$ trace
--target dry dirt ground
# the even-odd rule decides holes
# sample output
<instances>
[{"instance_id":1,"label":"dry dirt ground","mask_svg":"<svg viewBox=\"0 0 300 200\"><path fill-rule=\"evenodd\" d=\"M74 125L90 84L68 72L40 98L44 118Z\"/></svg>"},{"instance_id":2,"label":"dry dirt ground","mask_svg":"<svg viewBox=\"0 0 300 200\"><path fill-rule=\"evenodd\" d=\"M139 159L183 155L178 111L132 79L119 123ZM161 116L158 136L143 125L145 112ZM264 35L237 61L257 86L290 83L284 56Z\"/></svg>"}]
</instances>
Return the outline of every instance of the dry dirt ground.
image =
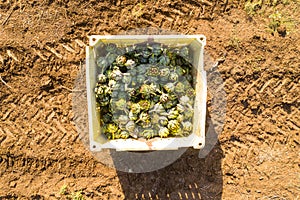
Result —
<instances>
[{"instance_id":1,"label":"dry dirt ground","mask_svg":"<svg viewBox=\"0 0 300 200\"><path fill-rule=\"evenodd\" d=\"M249 1L226 0L222 1L204 0L189 0L176 2L167 0L150 1L118 0L111 1L29 0L0 0L0 153L0 199L71 199L78 190L85 199L300 199L300 163L299 158L300 136L300 112L299 108L300 84L300 37L298 21L300 17L299 1L294 0L276 1ZM97 160L86 149L79 137L74 122L74 114L72 110L72 90L75 79L85 61L85 48L90 34L118 34L133 28L154 27L186 34L204 34L207 38L206 54L220 64L212 70L207 66L208 73L219 73L224 81L226 96L221 97L210 95L207 102L209 115L212 115L212 101L216 98L223 98L227 99L225 124L216 144L205 158L198 158L198 152L189 148L179 160L163 169L148 173L136 174L120 172L108 167ZM65 184L67 186L65 195L59 192Z\"/></svg>"}]
</instances>

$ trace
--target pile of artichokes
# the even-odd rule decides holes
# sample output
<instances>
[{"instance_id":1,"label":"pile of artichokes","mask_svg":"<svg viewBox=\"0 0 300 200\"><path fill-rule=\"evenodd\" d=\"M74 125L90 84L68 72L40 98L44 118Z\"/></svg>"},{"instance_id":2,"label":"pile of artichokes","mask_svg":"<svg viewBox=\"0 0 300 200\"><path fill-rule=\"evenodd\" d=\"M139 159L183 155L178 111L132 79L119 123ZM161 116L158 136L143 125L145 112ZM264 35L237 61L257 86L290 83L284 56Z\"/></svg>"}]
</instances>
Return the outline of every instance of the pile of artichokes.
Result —
<instances>
[{"instance_id":1,"label":"pile of artichokes","mask_svg":"<svg viewBox=\"0 0 300 200\"><path fill-rule=\"evenodd\" d=\"M151 44L143 43L125 47L117 47L114 43L104 44L100 45L101 49L96 58L96 64L98 68L97 84L95 88L97 107L100 113L101 131L110 139L144 138L149 139L155 137L166 137L187 136L191 133L193 128L192 123L195 92L193 85L193 77L191 73L192 66L189 61L191 58L188 46L170 48L158 43Z\"/></svg>"}]
</instances>

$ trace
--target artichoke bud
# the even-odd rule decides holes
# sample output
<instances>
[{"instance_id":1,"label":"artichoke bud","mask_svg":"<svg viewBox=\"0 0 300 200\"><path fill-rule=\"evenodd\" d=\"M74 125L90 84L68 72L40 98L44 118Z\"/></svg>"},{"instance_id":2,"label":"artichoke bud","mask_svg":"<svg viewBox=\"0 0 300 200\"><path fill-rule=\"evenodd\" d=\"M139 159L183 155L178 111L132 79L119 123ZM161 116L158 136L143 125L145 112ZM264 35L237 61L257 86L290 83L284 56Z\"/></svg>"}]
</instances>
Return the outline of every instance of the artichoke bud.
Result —
<instances>
[{"instance_id":1,"label":"artichoke bud","mask_svg":"<svg viewBox=\"0 0 300 200\"><path fill-rule=\"evenodd\" d=\"M166 92L170 93L174 91L175 87L173 83L168 83L163 86L163 87L166 91Z\"/></svg>"},{"instance_id":2,"label":"artichoke bud","mask_svg":"<svg viewBox=\"0 0 300 200\"><path fill-rule=\"evenodd\" d=\"M161 138L166 137L168 137L169 133L169 132L168 128L164 127L162 127L160 128L158 133Z\"/></svg>"},{"instance_id":3,"label":"artichoke bud","mask_svg":"<svg viewBox=\"0 0 300 200\"><path fill-rule=\"evenodd\" d=\"M192 123L189 121L184 121L186 122L182 122L183 131L187 132L191 132L193 128Z\"/></svg>"},{"instance_id":4,"label":"artichoke bud","mask_svg":"<svg viewBox=\"0 0 300 200\"><path fill-rule=\"evenodd\" d=\"M130 135L128 131L124 130L120 132L120 137L121 139L125 139L129 138Z\"/></svg>"},{"instance_id":5,"label":"artichoke bud","mask_svg":"<svg viewBox=\"0 0 300 200\"><path fill-rule=\"evenodd\" d=\"M167 66L168 64L169 66L170 61L169 57L166 55L161 55L158 59L159 64Z\"/></svg>"},{"instance_id":6,"label":"artichoke bud","mask_svg":"<svg viewBox=\"0 0 300 200\"><path fill-rule=\"evenodd\" d=\"M111 133L116 133L118 130L118 126L114 124L111 124L111 123L107 125L106 128L106 132Z\"/></svg>"},{"instance_id":7,"label":"artichoke bud","mask_svg":"<svg viewBox=\"0 0 300 200\"><path fill-rule=\"evenodd\" d=\"M115 87L117 83L115 80L111 79L110 81L109 79L108 86L111 88L115 88Z\"/></svg>"},{"instance_id":8,"label":"artichoke bud","mask_svg":"<svg viewBox=\"0 0 300 200\"><path fill-rule=\"evenodd\" d=\"M152 48L152 53L154 56L158 56L162 53L161 46L162 45L154 45L150 48Z\"/></svg>"},{"instance_id":9,"label":"artichoke bud","mask_svg":"<svg viewBox=\"0 0 300 200\"><path fill-rule=\"evenodd\" d=\"M130 108L132 113L135 114L136 114L140 113L141 109L140 105L137 103L133 103Z\"/></svg>"},{"instance_id":10,"label":"artichoke bud","mask_svg":"<svg viewBox=\"0 0 300 200\"><path fill-rule=\"evenodd\" d=\"M145 84L143 84L140 88L139 92L142 96L142 97L147 99L150 98L150 89L149 85Z\"/></svg>"},{"instance_id":11,"label":"artichoke bud","mask_svg":"<svg viewBox=\"0 0 300 200\"><path fill-rule=\"evenodd\" d=\"M112 53L108 53L106 56L107 61L109 65L113 63L116 59L117 58L117 54Z\"/></svg>"},{"instance_id":12,"label":"artichoke bud","mask_svg":"<svg viewBox=\"0 0 300 200\"><path fill-rule=\"evenodd\" d=\"M121 90L120 91L118 94L118 98L121 99L127 99L127 93Z\"/></svg>"},{"instance_id":13,"label":"artichoke bud","mask_svg":"<svg viewBox=\"0 0 300 200\"><path fill-rule=\"evenodd\" d=\"M137 83L141 83L140 84L144 83L145 79L145 76L143 75L138 75L136 78Z\"/></svg>"},{"instance_id":14,"label":"artichoke bud","mask_svg":"<svg viewBox=\"0 0 300 200\"><path fill-rule=\"evenodd\" d=\"M109 103L109 97L106 97L102 98L99 102L100 106L107 106Z\"/></svg>"},{"instance_id":15,"label":"artichoke bud","mask_svg":"<svg viewBox=\"0 0 300 200\"><path fill-rule=\"evenodd\" d=\"M117 47L116 44L112 43L110 43L106 45L106 51L112 53L116 52Z\"/></svg>"},{"instance_id":16,"label":"artichoke bud","mask_svg":"<svg viewBox=\"0 0 300 200\"><path fill-rule=\"evenodd\" d=\"M144 58L149 58L151 54L152 53L148 50L144 50L141 52L141 56Z\"/></svg>"},{"instance_id":17,"label":"artichoke bud","mask_svg":"<svg viewBox=\"0 0 300 200\"><path fill-rule=\"evenodd\" d=\"M97 66L103 69L104 68L108 67L109 65L109 64L106 58L104 57L99 57L96 62Z\"/></svg>"},{"instance_id":18,"label":"artichoke bud","mask_svg":"<svg viewBox=\"0 0 300 200\"><path fill-rule=\"evenodd\" d=\"M96 92L97 95L106 95L111 93L111 89L105 85L100 85L102 86L97 87L95 92Z\"/></svg>"},{"instance_id":19,"label":"artichoke bud","mask_svg":"<svg viewBox=\"0 0 300 200\"><path fill-rule=\"evenodd\" d=\"M184 77L186 77L186 80L190 82L191 84L193 80L193 78L191 74L188 74Z\"/></svg>"},{"instance_id":20,"label":"artichoke bud","mask_svg":"<svg viewBox=\"0 0 300 200\"><path fill-rule=\"evenodd\" d=\"M164 68L160 70L160 75L161 79L166 81L169 76L170 72L169 68Z\"/></svg>"},{"instance_id":21,"label":"artichoke bud","mask_svg":"<svg viewBox=\"0 0 300 200\"><path fill-rule=\"evenodd\" d=\"M158 95L156 95L152 97L152 101L155 103L159 102L160 100L160 96Z\"/></svg>"},{"instance_id":22,"label":"artichoke bud","mask_svg":"<svg viewBox=\"0 0 300 200\"><path fill-rule=\"evenodd\" d=\"M146 72L148 68L148 65L142 64L140 65L138 65L137 68L136 67L138 73L144 76L144 75Z\"/></svg>"},{"instance_id":23,"label":"artichoke bud","mask_svg":"<svg viewBox=\"0 0 300 200\"><path fill-rule=\"evenodd\" d=\"M167 102L163 104L163 106L165 109L169 109L172 108L173 105L171 101L167 101Z\"/></svg>"},{"instance_id":24,"label":"artichoke bud","mask_svg":"<svg viewBox=\"0 0 300 200\"><path fill-rule=\"evenodd\" d=\"M147 129L143 131L142 134L144 138L148 139L152 138L155 134L154 135L154 130L151 129Z\"/></svg>"},{"instance_id":25,"label":"artichoke bud","mask_svg":"<svg viewBox=\"0 0 300 200\"><path fill-rule=\"evenodd\" d=\"M151 111L150 109L149 113L157 113L161 114L161 113L165 112L165 110L161 104L159 103L155 103L157 104L152 103L151 107Z\"/></svg>"},{"instance_id":26,"label":"artichoke bud","mask_svg":"<svg viewBox=\"0 0 300 200\"><path fill-rule=\"evenodd\" d=\"M151 123L154 124L158 124L159 122L160 116L156 113L152 114L151 115Z\"/></svg>"},{"instance_id":27,"label":"artichoke bud","mask_svg":"<svg viewBox=\"0 0 300 200\"><path fill-rule=\"evenodd\" d=\"M184 134L183 135L183 131L180 127L171 131L171 134L175 136L183 136Z\"/></svg>"},{"instance_id":28,"label":"artichoke bud","mask_svg":"<svg viewBox=\"0 0 300 200\"><path fill-rule=\"evenodd\" d=\"M182 82L178 82L175 86L175 92L181 94L185 93L185 86Z\"/></svg>"},{"instance_id":29,"label":"artichoke bud","mask_svg":"<svg viewBox=\"0 0 300 200\"><path fill-rule=\"evenodd\" d=\"M168 124L168 118L163 116L160 116L159 120L159 124L163 126L167 126Z\"/></svg>"},{"instance_id":30,"label":"artichoke bud","mask_svg":"<svg viewBox=\"0 0 300 200\"><path fill-rule=\"evenodd\" d=\"M117 80L121 80L122 78L122 72L117 68L113 69L113 71L111 73L109 78L112 79Z\"/></svg>"},{"instance_id":31,"label":"artichoke bud","mask_svg":"<svg viewBox=\"0 0 300 200\"><path fill-rule=\"evenodd\" d=\"M140 57L139 59L140 63L145 64L149 63L148 62L148 59L144 57Z\"/></svg>"},{"instance_id":32,"label":"artichoke bud","mask_svg":"<svg viewBox=\"0 0 300 200\"><path fill-rule=\"evenodd\" d=\"M129 96L132 97L136 96L136 90L132 88L129 88L128 91Z\"/></svg>"},{"instance_id":33,"label":"artichoke bud","mask_svg":"<svg viewBox=\"0 0 300 200\"><path fill-rule=\"evenodd\" d=\"M133 121L129 121L126 125L125 127L127 131L131 133L134 132L135 128L135 122Z\"/></svg>"},{"instance_id":34,"label":"artichoke bud","mask_svg":"<svg viewBox=\"0 0 300 200\"><path fill-rule=\"evenodd\" d=\"M137 69L133 68L134 69L131 69L128 71L132 77L136 76L137 72Z\"/></svg>"},{"instance_id":35,"label":"artichoke bud","mask_svg":"<svg viewBox=\"0 0 300 200\"><path fill-rule=\"evenodd\" d=\"M115 99L116 98L118 97L119 92L117 90L113 90L111 94L111 98Z\"/></svg>"},{"instance_id":36,"label":"artichoke bud","mask_svg":"<svg viewBox=\"0 0 300 200\"><path fill-rule=\"evenodd\" d=\"M115 102L116 109L119 110L125 110L127 105L126 100L124 99L119 99L119 100Z\"/></svg>"},{"instance_id":37,"label":"artichoke bud","mask_svg":"<svg viewBox=\"0 0 300 200\"><path fill-rule=\"evenodd\" d=\"M149 121L142 121L144 122L140 122L140 126L143 128L147 128L151 127L151 122Z\"/></svg>"},{"instance_id":38,"label":"artichoke bud","mask_svg":"<svg viewBox=\"0 0 300 200\"><path fill-rule=\"evenodd\" d=\"M136 121L138 118L138 114L134 114L131 110L129 113L129 119L132 121Z\"/></svg>"},{"instance_id":39,"label":"artichoke bud","mask_svg":"<svg viewBox=\"0 0 300 200\"><path fill-rule=\"evenodd\" d=\"M178 74L174 72L171 72L169 76L169 80L174 82L178 81Z\"/></svg>"},{"instance_id":40,"label":"artichoke bud","mask_svg":"<svg viewBox=\"0 0 300 200\"><path fill-rule=\"evenodd\" d=\"M184 116L181 114L180 113L177 117L177 121L180 122L182 122L184 120Z\"/></svg>"},{"instance_id":41,"label":"artichoke bud","mask_svg":"<svg viewBox=\"0 0 300 200\"><path fill-rule=\"evenodd\" d=\"M190 98L189 97L185 95L186 96L182 96L179 100L180 104L185 106L185 105L189 104L190 100Z\"/></svg>"},{"instance_id":42,"label":"artichoke bud","mask_svg":"<svg viewBox=\"0 0 300 200\"><path fill-rule=\"evenodd\" d=\"M140 122L146 122L146 123L150 122L150 117L148 113L142 112L139 116L139 120L138 118L137 123Z\"/></svg>"},{"instance_id":43,"label":"artichoke bud","mask_svg":"<svg viewBox=\"0 0 300 200\"><path fill-rule=\"evenodd\" d=\"M135 61L131 59L128 59L124 65L128 68L126 69L131 69L135 67L136 65Z\"/></svg>"},{"instance_id":44,"label":"artichoke bud","mask_svg":"<svg viewBox=\"0 0 300 200\"><path fill-rule=\"evenodd\" d=\"M148 100L141 100L137 103L140 105L141 110L149 110L149 109L151 105L150 101Z\"/></svg>"},{"instance_id":45,"label":"artichoke bud","mask_svg":"<svg viewBox=\"0 0 300 200\"><path fill-rule=\"evenodd\" d=\"M135 48L135 46L129 46L125 47L125 49L126 53L130 53L134 52Z\"/></svg>"},{"instance_id":46,"label":"artichoke bud","mask_svg":"<svg viewBox=\"0 0 300 200\"><path fill-rule=\"evenodd\" d=\"M178 121L176 120L171 120L169 121L167 126L169 130L173 131L174 130L179 129L180 125Z\"/></svg>"},{"instance_id":47,"label":"artichoke bud","mask_svg":"<svg viewBox=\"0 0 300 200\"><path fill-rule=\"evenodd\" d=\"M111 140L112 138L112 134L107 132L105 134L108 140Z\"/></svg>"},{"instance_id":48,"label":"artichoke bud","mask_svg":"<svg viewBox=\"0 0 300 200\"><path fill-rule=\"evenodd\" d=\"M107 78L104 74L100 74L99 73L98 78L99 83L105 83L107 79Z\"/></svg>"},{"instance_id":49,"label":"artichoke bud","mask_svg":"<svg viewBox=\"0 0 300 200\"><path fill-rule=\"evenodd\" d=\"M129 84L131 83L131 75L128 73L123 73L124 77L123 75L122 81L123 83L128 85Z\"/></svg>"},{"instance_id":50,"label":"artichoke bud","mask_svg":"<svg viewBox=\"0 0 300 200\"><path fill-rule=\"evenodd\" d=\"M146 75L153 76L157 76L161 73L160 72L158 67L150 67L147 71Z\"/></svg>"},{"instance_id":51,"label":"artichoke bud","mask_svg":"<svg viewBox=\"0 0 300 200\"><path fill-rule=\"evenodd\" d=\"M158 59L154 54L152 54L149 59L149 63L152 64L153 64L157 63Z\"/></svg>"},{"instance_id":52,"label":"artichoke bud","mask_svg":"<svg viewBox=\"0 0 300 200\"><path fill-rule=\"evenodd\" d=\"M101 121L105 124L106 124L112 121L112 116L110 114L106 114L101 117Z\"/></svg>"},{"instance_id":53,"label":"artichoke bud","mask_svg":"<svg viewBox=\"0 0 300 200\"><path fill-rule=\"evenodd\" d=\"M127 115L120 115L118 118L118 120L119 124L123 125L128 124L126 123L130 120L129 119Z\"/></svg>"},{"instance_id":54,"label":"artichoke bud","mask_svg":"<svg viewBox=\"0 0 300 200\"><path fill-rule=\"evenodd\" d=\"M120 137L120 132L118 131L114 133L112 133L112 139L119 139Z\"/></svg>"},{"instance_id":55,"label":"artichoke bud","mask_svg":"<svg viewBox=\"0 0 300 200\"><path fill-rule=\"evenodd\" d=\"M119 55L118 57L117 55L116 61L117 65L124 65L126 63L127 59L124 55Z\"/></svg>"},{"instance_id":56,"label":"artichoke bud","mask_svg":"<svg viewBox=\"0 0 300 200\"><path fill-rule=\"evenodd\" d=\"M178 110L177 110L173 108L168 112L168 119L176 119L177 118L179 114Z\"/></svg>"},{"instance_id":57,"label":"artichoke bud","mask_svg":"<svg viewBox=\"0 0 300 200\"><path fill-rule=\"evenodd\" d=\"M148 79L150 82L158 82L159 80L159 78L154 76L149 76Z\"/></svg>"},{"instance_id":58,"label":"artichoke bud","mask_svg":"<svg viewBox=\"0 0 300 200\"><path fill-rule=\"evenodd\" d=\"M179 66L176 66L176 73L180 76L184 76L184 74L186 73L186 69L185 71L182 67Z\"/></svg>"},{"instance_id":59,"label":"artichoke bud","mask_svg":"<svg viewBox=\"0 0 300 200\"><path fill-rule=\"evenodd\" d=\"M184 118L187 119L191 119L192 118L194 114L193 110L189 109L188 108L184 114Z\"/></svg>"},{"instance_id":60,"label":"artichoke bud","mask_svg":"<svg viewBox=\"0 0 300 200\"><path fill-rule=\"evenodd\" d=\"M195 92L195 91L191 86L188 90L187 88L186 95L189 96L187 97L194 98L196 93Z\"/></svg>"},{"instance_id":61,"label":"artichoke bud","mask_svg":"<svg viewBox=\"0 0 300 200\"><path fill-rule=\"evenodd\" d=\"M179 52L180 56L185 57L183 58L188 58L189 54L189 48L187 47L182 47Z\"/></svg>"},{"instance_id":62,"label":"artichoke bud","mask_svg":"<svg viewBox=\"0 0 300 200\"><path fill-rule=\"evenodd\" d=\"M178 104L176 105L176 109L177 109L179 113L183 113L185 110L184 106L180 104Z\"/></svg>"},{"instance_id":63,"label":"artichoke bud","mask_svg":"<svg viewBox=\"0 0 300 200\"><path fill-rule=\"evenodd\" d=\"M166 103L169 99L169 95L165 93L162 93L160 97L160 102L162 103Z\"/></svg>"}]
</instances>

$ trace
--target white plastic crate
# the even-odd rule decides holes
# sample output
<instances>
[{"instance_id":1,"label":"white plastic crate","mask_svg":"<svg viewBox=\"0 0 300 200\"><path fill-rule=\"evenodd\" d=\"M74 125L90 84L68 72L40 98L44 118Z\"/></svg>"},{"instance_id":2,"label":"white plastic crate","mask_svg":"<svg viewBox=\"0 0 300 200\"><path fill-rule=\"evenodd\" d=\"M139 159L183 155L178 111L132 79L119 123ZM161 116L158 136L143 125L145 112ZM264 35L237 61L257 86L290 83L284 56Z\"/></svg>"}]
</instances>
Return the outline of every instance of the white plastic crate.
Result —
<instances>
[{"instance_id":1,"label":"white plastic crate","mask_svg":"<svg viewBox=\"0 0 300 200\"><path fill-rule=\"evenodd\" d=\"M86 75L88 107L89 129L90 150L95 152L104 149L115 149L118 151L136 151L159 150L175 150L181 147L192 147L195 149L200 149L204 147L205 143L205 131L206 109L207 86L206 79L206 73L203 66L204 62L203 59L204 47L206 43L206 38L202 35L114 35L106 36L92 35L90 38L89 45L86 49ZM179 137L161 138L157 137L150 139L124 139L108 140L102 132L101 134L99 112L96 111L96 100L94 90L97 82L96 57L95 49L100 48L99 43L115 43L117 46L122 47L140 43L148 41L161 43L171 47L182 46L188 46L193 54L192 56L193 74L195 82L195 88L196 94L194 106L193 131L188 137Z\"/></svg>"}]
</instances>

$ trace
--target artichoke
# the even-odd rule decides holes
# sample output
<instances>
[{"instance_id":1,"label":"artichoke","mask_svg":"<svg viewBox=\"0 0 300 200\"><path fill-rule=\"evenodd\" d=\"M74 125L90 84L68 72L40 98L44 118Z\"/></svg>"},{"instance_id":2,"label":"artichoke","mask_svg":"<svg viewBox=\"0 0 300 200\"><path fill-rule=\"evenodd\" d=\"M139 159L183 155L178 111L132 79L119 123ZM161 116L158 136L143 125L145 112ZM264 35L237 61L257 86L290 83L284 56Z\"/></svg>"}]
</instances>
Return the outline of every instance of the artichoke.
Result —
<instances>
[{"instance_id":1,"label":"artichoke","mask_svg":"<svg viewBox=\"0 0 300 200\"><path fill-rule=\"evenodd\" d=\"M124 65L125 64L127 60L125 56L124 55L120 55L115 58L117 59L115 59L117 64L120 65Z\"/></svg>"},{"instance_id":2,"label":"artichoke","mask_svg":"<svg viewBox=\"0 0 300 200\"><path fill-rule=\"evenodd\" d=\"M142 132L142 136L147 139L149 139L155 136L155 134L154 130L150 129L147 129Z\"/></svg>"},{"instance_id":3,"label":"artichoke","mask_svg":"<svg viewBox=\"0 0 300 200\"><path fill-rule=\"evenodd\" d=\"M178 81L178 74L174 72L171 72L169 76L169 80L174 82Z\"/></svg>"},{"instance_id":4,"label":"artichoke","mask_svg":"<svg viewBox=\"0 0 300 200\"><path fill-rule=\"evenodd\" d=\"M160 128L158 133L161 138L163 138L168 137L169 133L169 129L165 127L162 127Z\"/></svg>"},{"instance_id":5,"label":"artichoke","mask_svg":"<svg viewBox=\"0 0 300 200\"><path fill-rule=\"evenodd\" d=\"M128 131L123 130L123 131L120 132L119 137L123 139L125 139L129 138L130 135Z\"/></svg>"},{"instance_id":6,"label":"artichoke","mask_svg":"<svg viewBox=\"0 0 300 200\"><path fill-rule=\"evenodd\" d=\"M98 77L98 82L101 83L105 83L107 79L107 77L103 74L99 74Z\"/></svg>"},{"instance_id":7,"label":"artichoke","mask_svg":"<svg viewBox=\"0 0 300 200\"><path fill-rule=\"evenodd\" d=\"M96 62L97 66L101 68L101 69L105 68L109 66L109 63L105 57L99 57Z\"/></svg>"},{"instance_id":8,"label":"artichoke","mask_svg":"<svg viewBox=\"0 0 300 200\"><path fill-rule=\"evenodd\" d=\"M176 120L171 120L168 122L168 126L167 124L168 129L172 131L178 129L180 126L179 122Z\"/></svg>"},{"instance_id":9,"label":"artichoke","mask_svg":"<svg viewBox=\"0 0 300 200\"><path fill-rule=\"evenodd\" d=\"M164 65L169 65L170 61L169 57L166 55L161 55L158 59L159 64Z\"/></svg>"},{"instance_id":10,"label":"artichoke","mask_svg":"<svg viewBox=\"0 0 300 200\"><path fill-rule=\"evenodd\" d=\"M106 45L106 51L112 53L116 52L117 48L116 44L112 43L110 43Z\"/></svg>"}]
</instances>

